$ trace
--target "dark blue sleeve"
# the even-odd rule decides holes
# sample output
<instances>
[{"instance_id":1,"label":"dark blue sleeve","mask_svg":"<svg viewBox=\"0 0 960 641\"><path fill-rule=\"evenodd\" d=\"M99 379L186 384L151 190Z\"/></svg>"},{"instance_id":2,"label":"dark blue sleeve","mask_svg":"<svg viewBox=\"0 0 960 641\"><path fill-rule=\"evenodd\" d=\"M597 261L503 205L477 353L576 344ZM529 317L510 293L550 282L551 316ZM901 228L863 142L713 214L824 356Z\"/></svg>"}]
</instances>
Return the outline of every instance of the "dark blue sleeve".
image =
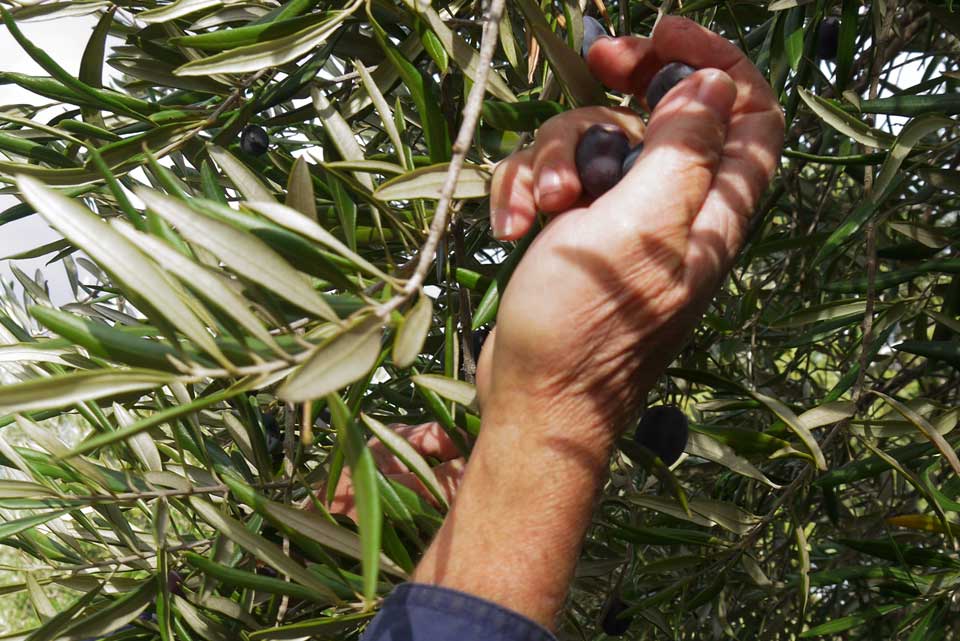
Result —
<instances>
[{"instance_id":1,"label":"dark blue sleeve","mask_svg":"<svg viewBox=\"0 0 960 641\"><path fill-rule=\"evenodd\" d=\"M444 588L424 584L406 583L397 587L384 602L380 611L365 632L361 641L556 641L555 637L545 628L517 613L490 602L468 594Z\"/></svg>"}]
</instances>

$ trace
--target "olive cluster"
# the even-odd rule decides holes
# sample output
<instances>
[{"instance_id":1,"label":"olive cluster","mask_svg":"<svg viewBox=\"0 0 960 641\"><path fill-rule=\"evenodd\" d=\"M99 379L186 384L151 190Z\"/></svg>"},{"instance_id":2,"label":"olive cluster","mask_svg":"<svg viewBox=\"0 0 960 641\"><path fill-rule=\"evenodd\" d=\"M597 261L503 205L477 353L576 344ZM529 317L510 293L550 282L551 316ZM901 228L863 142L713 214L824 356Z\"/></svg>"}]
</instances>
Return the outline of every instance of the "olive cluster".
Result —
<instances>
[{"instance_id":1,"label":"olive cluster","mask_svg":"<svg viewBox=\"0 0 960 641\"><path fill-rule=\"evenodd\" d=\"M632 167L644 149L642 142L631 148L627 137L618 126L607 124L592 125L582 134L575 152L575 161L583 190L593 198L598 197L614 186ZM679 62L673 62L666 65L651 79L645 97L651 113L668 92L683 80L695 72L694 68ZM592 17L585 17L582 55L586 57L591 47L597 40L608 36L601 23Z\"/></svg>"}]
</instances>

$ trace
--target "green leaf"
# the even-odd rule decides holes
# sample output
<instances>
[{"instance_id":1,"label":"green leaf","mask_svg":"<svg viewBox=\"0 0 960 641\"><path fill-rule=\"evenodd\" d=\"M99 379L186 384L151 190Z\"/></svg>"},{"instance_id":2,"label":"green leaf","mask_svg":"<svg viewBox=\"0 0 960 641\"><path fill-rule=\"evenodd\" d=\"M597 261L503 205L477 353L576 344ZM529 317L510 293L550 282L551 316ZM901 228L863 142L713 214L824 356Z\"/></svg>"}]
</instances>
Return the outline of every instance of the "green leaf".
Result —
<instances>
[{"instance_id":1,"label":"green leaf","mask_svg":"<svg viewBox=\"0 0 960 641\"><path fill-rule=\"evenodd\" d=\"M249 636L250 641L286 641L311 637L334 638L329 635L339 636L343 629L355 626L374 616L374 612L367 613L342 614L307 620L276 627L265 628L252 632Z\"/></svg>"},{"instance_id":2,"label":"green leaf","mask_svg":"<svg viewBox=\"0 0 960 641\"><path fill-rule=\"evenodd\" d=\"M872 393L878 396L917 428L925 437L931 441L944 457L953 469L954 473L960 476L960 460L953 448L944 438L924 417L895 399L881 392L873 390Z\"/></svg>"},{"instance_id":3,"label":"green leaf","mask_svg":"<svg viewBox=\"0 0 960 641\"><path fill-rule=\"evenodd\" d=\"M832 103L813 94L801 87L798 91L801 98L814 113L825 123L839 132L866 146L877 148L889 148L895 140L891 135L871 127L859 119L836 106Z\"/></svg>"},{"instance_id":4,"label":"green leaf","mask_svg":"<svg viewBox=\"0 0 960 641\"><path fill-rule=\"evenodd\" d=\"M415 474L441 506L448 507L447 501L442 487L433 470L416 450L402 437L385 425L365 414L361 414L361 418L370 430L409 470Z\"/></svg>"},{"instance_id":5,"label":"green leaf","mask_svg":"<svg viewBox=\"0 0 960 641\"><path fill-rule=\"evenodd\" d=\"M131 392L151 390L171 382L174 378L171 374L141 369L90 370L50 376L7 385L0 387L0 413L9 414L36 410L61 408L77 402L113 397Z\"/></svg>"},{"instance_id":6,"label":"green leaf","mask_svg":"<svg viewBox=\"0 0 960 641\"><path fill-rule=\"evenodd\" d=\"M436 393L442 397L455 402L472 411L477 411L477 396L475 386L465 382L439 375L422 374L411 377L416 384Z\"/></svg>"},{"instance_id":7,"label":"green leaf","mask_svg":"<svg viewBox=\"0 0 960 641\"><path fill-rule=\"evenodd\" d=\"M380 495L378 489L376 464L359 427L340 397L331 393L327 398L334 426L337 431L337 442L343 450L351 472L351 479L356 499L356 507L363 554L362 559L364 591L365 600L369 604L375 596L381 546L381 531L383 514L380 507Z\"/></svg>"},{"instance_id":8,"label":"green leaf","mask_svg":"<svg viewBox=\"0 0 960 641\"><path fill-rule=\"evenodd\" d=\"M525 101L510 103L489 100L485 100L482 107L482 115L484 123L499 130L510 131L534 131L552 117L565 111L565 107L561 103L550 101Z\"/></svg>"},{"instance_id":9,"label":"green leaf","mask_svg":"<svg viewBox=\"0 0 960 641\"><path fill-rule=\"evenodd\" d=\"M311 91L312 103L323 125L326 132L343 159L350 161L361 161L365 159L365 154L348 122L344 118L330 103L325 95L315 86ZM373 184L369 175L364 173L356 173L355 176L362 186L371 191L373 190Z\"/></svg>"},{"instance_id":10,"label":"green leaf","mask_svg":"<svg viewBox=\"0 0 960 641\"><path fill-rule=\"evenodd\" d=\"M337 316L329 305L313 288L306 277L295 269L262 241L228 224L206 216L199 215L179 200L154 191L140 188L136 190L137 196L153 211L175 226L191 242L209 251L236 273L268 289L289 302L310 313L327 320L337 320Z\"/></svg>"},{"instance_id":11,"label":"green leaf","mask_svg":"<svg viewBox=\"0 0 960 641\"><path fill-rule=\"evenodd\" d=\"M447 124L440 109L440 100L435 82L431 77L425 75L408 60L414 59L410 50L404 52L402 44L400 50L392 44L383 29L373 17L368 7L368 13L375 38L413 98L421 119L421 125L431 160L438 163L449 160L451 152L451 140ZM349 117L353 112L349 107L344 116ZM383 87L388 83L377 80L377 85ZM388 76L389 85L394 81ZM419 40L414 33L411 37ZM415 51L420 52L419 46Z\"/></svg>"},{"instance_id":12,"label":"green leaf","mask_svg":"<svg viewBox=\"0 0 960 641\"><path fill-rule=\"evenodd\" d=\"M364 87L368 94L380 118L380 122L394 147L395 154L402 165L406 162L405 147L401 140L398 129L393 120L393 114L391 109L372 74L359 62L355 61L354 66Z\"/></svg>"},{"instance_id":13,"label":"green leaf","mask_svg":"<svg viewBox=\"0 0 960 641\"><path fill-rule=\"evenodd\" d=\"M65 514L73 509L68 507L23 517L18 519L11 520L0 523L0 541L3 541L22 532L33 529Z\"/></svg>"},{"instance_id":14,"label":"green leaf","mask_svg":"<svg viewBox=\"0 0 960 641\"><path fill-rule=\"evenodd\" d=\"M311 572L285 554L281 548L263 538L251 532L239 521L223 514L215 506L205 499L193 495L189 500L191 506L200 517L235 543L278 571L288 576L294 581L316 592L318 598L323 597L330 603L338 603L339 599L327 585L321 581Z\"/></svg>"},{"instance_id":15,"label":"green leaf","mask_svg":"<svg viewBox=\"0 0 960 641\"><path fill-rule=\"evenodd\" d=\"M385 201L425 199L432 200L439 200L449 167L447 162L417 169L392 179L379 186L373 193L375 198ZM490 182L490 174L480 166L464 163L458 178L453 195L453 199L467 199L484 198L489 194Z\"/></svg>"},{"instance_id":16,"label":"green leaf","mask_svg":"<svg viewBox=\"0 0 960 641\"><path fill-rule=\"evenodd\" d=\"M813 457L817 469L824 471L828 470L824 456L814 436L809 430L785 404L773 398L757 392L748 392L752 397L759 401L775 414L799 437Z\"/></svg>"},{"instance_id":17,"label":"green leaf","mask_svg":"<svg viewBox=\"0 0 960 641\"><path fill-rule=\"evenodd\" d=\"M950 119L932 115L919 118L910 122L902 129L894 142L889 154L880 171L873 186L872 196L883 196L895 176L900 172L902 164L913 149L924 137L940 129L955 127L958 123Z\"/></svg>"},{"instance_id":18,"label":"green leaf","mask_svg":"<svg viewBox=\"0 0 960 641\"><path fill-rule=\"evenodd\" d=\"M194 13L222 6L222 0L175 0L175 1L157 8L141 12L137 15L138 19L148 24L160 23L172 21Z\"/></svg>"},{"instance_id":19,"label":"green leaf","mask_svg":"<svg viewBox=\"0 0 960 641\"><path fill-rule=\"evenodd\" d=\"M392 278L344 244L332 234L317 224L296 211L273 202L251 202L244 205L265 217L278 225L297 233L338 253L372 275L390 282Z\"/></svg>"},{"instance_id":20,"label":"green leaf","mask_svg":"<svg viewBox=\"0 0 960 641\"><path fill-rule=\"evenodd\" d=\"M61 638L61 633L76 615L84 610L101 592L103 585L97 581L96 585L59 612L56 616L46 622L40 627L32 631L25 637L24 641L53 641Z\"/></svg>"},{"instance_id":21,"label":"green leaf","mask_svg":"<svg viewBox=\"0 0 960 641\"><path fill-rule=\"evenodd\" d=\"M724 466L741 475L758 480L775 489L782 488L768 478L748 460L738 455L734 449L707 436L696 432L691 432L688 436L687 445L685 451L692 456L697 456L717 463Z\"/></svg>"},{"instance_id":22,"label":"green leaf","mask_svg":"<svg viewBox=\"0 0 960 641\"><path fill-rule=\"evenodd\" d=\"M837 634L862 625L873 619L881 617L904 607L904 604L887 604L878 606L867 606L855 614L835 619L809 629L800 634L800 638L806 638Z\"/></svg>"},{"instance_id":23,"label":"green leaf","mask_svg":"<svg viewBox=\"0 0 960 641\"><path fill-rule=\"evenodd\" d=\"M285 206L298 211L312 221L318 221L316 199L309 165L302 155L296 159L290 171L285 202Z\"/></svg>"},{"instance_id":24,"label":"green leaf","mask_svg":"<svg viewBox=\"0 0 960 641\"><path fill-rule=\"evenodd\" d=\"M178 356L178 352L173 348L159 341L142 338L139 330L117 326L112 327L104 323L85 319L59 310L41 306L29 307L30 314L44 327L86 350L93 355L112 361L140 368L173 372L177 371L169 357ZM22 358L30 358L25 353Z\"/></svg>"},{"instance_id":25,"label":"green leaf","mask_svg":"<svg viewBox=\"0 0 960 641\"><path fill-rule=\"evenodd\" d=\"M249 200L269 202L274 200L273 194L251 170L234 156L222 148L215 145L210 145L207 150L210 156L231 180L245 199Z\"/></svg>"},{"instance_id":26,"label":"green leaf","mask_svg":"<svg viewBox=\"0 0 960 641\"><path fill-rule=\"evenodd\" d=\"M574 106L581 107L593 105L602 105L606 103L606 96L601 86L592 75L582 57L552 31L539 7L531 0L517 0L516 6L523 14L528 26L544 51L553 71L559 79Z\"/></svg>"},{"instance_id":27,"label":"green leaf","mask_svg":"<svg viewBox=\"0 0 960 641\"><path fill-rule=\"evenodd\" d=\"M58 638L67 641L77 641L104 636L122 628L141 614L154 602L156 590L156 581L145 581L140 588L117 599L112 603L88 615L87 612L72 625L67 628Z\"/></svg>"},{"instance_id":28,"label":"green leaf","mask_svg":"<svg viewBox=\"0 0 960 641\"><path fill-rule=\"evenodd\" d=\"M277 393L283 399L290 402L302 402L322 398L360 379L373 368L379 357L383 323L376 317L370 317L353 325L348 329L333 336L318 347L307 361L289 377Z\"/></svg>"},{"instance_id":29,"label":"green leaf","mask_svg":"<svg viewBox=\"0 0 960 641\"><path fill-rule=\"evenodd\" d=\"M288 358L287 354L279 345L263 324L249 308L249 302L233 289L234 283L223 275L195 263L172 247L157 238L135 230L128 224L113 220L111 225L129 240L145 251L169 273L175 276L209 302L219 308L234 320L252 336L261 341L277 354L281 358Z\"/></svg>"},{"instance_id":30,"label":"green leaf","mask_svg":"<svg viewBox=\"0 0 960 641\"><path fill-rule=\"evenodd\" d=\"M443 48L455 62L464 75L476 82L480 67L480 53L446 25L438 13L426 2L419 0L404 0L405 4L417 14L419 18L426 22ZM516 102L516 97L503 77L495 69L490 69L487 74L487 90L491 95L508 102ZM445 73L445 69L441 69L441 73Z\"/></svg>"},{"instance_id":31,"label":"green leaf","mask_svg":"<svg viewBox=\"0 0 960 641\"><path fill-rule=\"evenodd\" d=\"M147 301L152 309L191 339L197 346L223 364L230 365L206 329L186 302L186 293L181 290L134 246L98 217L74 200L48 188L34 178L18 176L17 186L23 196L48 223L105 269L115 281Z\"/></svg>"},{"instance_id":32,"label":"green leaf","mask_svg":"<svg viewBox=\"0 0 960 641\"><path fill-rule=\"evenodd\" d=\"M355 532L330 522L318 513L269 500L256 493L253 489L234 477L226 475L224 481L241 501L263 514L271 522L284 525L301 534L309 539L356 560L362 560L364 555L362 543ZM385 571L401 579L406 578L406 573L394 563L382 555L379 566Z\"/></svg>"},{"instance_id":33,"label":"green leaf","mask_svg":"<svg viewBox=\"0 0 960 641\"><path fill-rule=\"evenodd\" d=\"M417 302L399 325L393 345L393 359L395 366L403 368L408 367L413 364L421 351L432 324L433 316L433 302L426 294L421 294Z\"/></svg>"},{"instance_id":34,"label":"green leaf","mask_svg":"<svg viewBox=\"0 0 960 641\"><path fill-rule=\"evenodd\" d=\"M287 36L268 41L234 48L212 56L189 62L176 69L177 75L190 76L205 76L214 74L249 73L281 65L303 56L325 41L339 29L341 25L362 3L355 1L341 11L337 12L328 20L318 25L311 26Z\"/></svg>"}]
</instances>

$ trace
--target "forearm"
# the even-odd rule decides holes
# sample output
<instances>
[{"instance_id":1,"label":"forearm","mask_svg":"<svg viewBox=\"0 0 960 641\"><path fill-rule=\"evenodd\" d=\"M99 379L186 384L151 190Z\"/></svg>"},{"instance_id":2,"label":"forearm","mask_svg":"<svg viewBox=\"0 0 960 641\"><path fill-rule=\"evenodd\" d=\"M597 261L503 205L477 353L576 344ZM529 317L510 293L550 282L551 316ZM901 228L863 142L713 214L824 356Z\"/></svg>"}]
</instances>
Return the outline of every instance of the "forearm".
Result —
<instances>
[{"instance_id":1,"label":"forearm","mask_svg":"<svg viewBox=\"0 0 960 641\"><path fill-rule=\"evenodd\" d=\"M508 409L494 406L486 408L483 427L455 502L442 527L414 574L414 580L467 592L516 611L551 629L566 597L584 535L589 524L595 498L605 476L612 443L608 429L597 429L598 439L591 443L564 437L565 431L555 422L589 421L589 411L541 412L529 407ZM552 422L550 431L542 430L545 420Z\"/></svg>"}]
</instances>

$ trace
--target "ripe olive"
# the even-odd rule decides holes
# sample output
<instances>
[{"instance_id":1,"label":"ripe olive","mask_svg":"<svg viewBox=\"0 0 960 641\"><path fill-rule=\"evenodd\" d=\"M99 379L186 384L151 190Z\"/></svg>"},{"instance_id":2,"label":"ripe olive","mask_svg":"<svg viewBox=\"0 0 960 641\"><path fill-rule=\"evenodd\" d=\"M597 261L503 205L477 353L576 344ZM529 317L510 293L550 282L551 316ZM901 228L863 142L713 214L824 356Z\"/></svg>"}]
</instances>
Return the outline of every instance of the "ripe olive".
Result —
<instances>
[{"instance_id":1,"label":"ripe olive","mask_svg":"<svg viewBox=\"0 0 960 641\"><path fill-rule=\"evenodd\" d=\"M592 197L598 197L615 185L621 179L624 160L630 151L629 142L625 134L616 125L598 124L590 127L582 136L575 150L575 161L583 190Z\"/></svg>"},{"instance_id":2,"label":"ripe olive","mask_svg":"<svg viewBox=\"0 0 960 641\"><path fill-rule=\"evenodd\" d=\"M634 437L636 442L650 450L660 458L665 465L671 465L683 454L688 438L688 422L686 417L678 407L670 405L662 405L648 409L641 418Z\"/></svg>"},{"instance_id":3,"label":"ripe olive","mask_svg":"<svg viewBox=\"0 0 960 641\"><path fill-rule=\"evenodd\" d=\"M819 25L817 37L817 54L818 58L826 60L834 60L837 56L839 39L840 21L834 17L827 17Z\"/></svg>"},{"instance_id":4,"label":"ripe olive","mask_svg":"<svg viewBox=\"0 0 960 641\"><path fill-rule=\"evenodd\" d=\"M594 18L588 16L584 16L583 21L583 37L581 51L582 56L586 58L590 48L598 39L609 35L606 30L600 22Z\"/></svg>"},{"instance_id":5,"label":"ripe olive","mask_svg":"<svg viewBox=\"0 0 960 641\"><path fill-rule=\"evenodd\" d=\"M666 94L681 81L693 74L697 70L692 67L683 63L677 62L673 62L668 64L655 74L648 87L646 94L646 101L651 112L655 109L657 105Z\"/></svg>"},{"instance_id":6,"label":"ripe olive","mask_svg":"<svg viewBox=\"0 0 960 641\"><path fill-rule=\"evenodd\" d=\"M171 595L183 596L182 584L183 580L180 574L174 570L170 570L167 574L167 590Z\"/></svg>"},{"instance_id":7,"label":"ripe olive","mask_svg":"<svg viewBox=\"0 0 960 641\"><path fill-rule=\"evenodd\" d=\"M269 149L269 139L265 130L261 127L254 125L248 125L241 131L240 147L243 152L250 155L257 156L264 154Z\"/></svg>"},{"instance_id":8,"label":"ripe olive","mask_svg":"<svg viewBox=\"0 0 960 641\"><path fill-rule=\"evenodd\" d=\"M612 636L621 636L625 634L632 622L632 617L619 618L618 615L628 609L628 605L618 596L613 596L605 609L601 623L601 627L605 634Z\"/></svg>"}]
</instances>

